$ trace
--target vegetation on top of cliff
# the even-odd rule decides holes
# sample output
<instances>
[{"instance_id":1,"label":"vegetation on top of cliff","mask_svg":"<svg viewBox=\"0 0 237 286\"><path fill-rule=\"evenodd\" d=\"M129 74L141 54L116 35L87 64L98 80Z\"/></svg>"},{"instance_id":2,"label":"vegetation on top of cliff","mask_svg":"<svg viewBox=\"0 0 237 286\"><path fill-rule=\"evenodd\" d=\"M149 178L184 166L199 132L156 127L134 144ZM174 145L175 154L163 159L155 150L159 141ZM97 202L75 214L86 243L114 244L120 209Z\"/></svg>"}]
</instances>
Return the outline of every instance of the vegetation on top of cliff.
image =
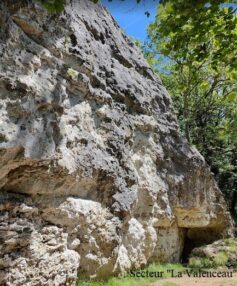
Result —
<instances>
[{"instance_id":1,"label":"vegetation on top of cliff","mask_svg":"<svg viewBox=\"0 0 237 286\"><path fill-rule=\"evenodd\" d=\"M49 12L54 13L63 11L65 3L65 0L37 0L40 1L42 4Z\"/></svg>"}]
</instances>

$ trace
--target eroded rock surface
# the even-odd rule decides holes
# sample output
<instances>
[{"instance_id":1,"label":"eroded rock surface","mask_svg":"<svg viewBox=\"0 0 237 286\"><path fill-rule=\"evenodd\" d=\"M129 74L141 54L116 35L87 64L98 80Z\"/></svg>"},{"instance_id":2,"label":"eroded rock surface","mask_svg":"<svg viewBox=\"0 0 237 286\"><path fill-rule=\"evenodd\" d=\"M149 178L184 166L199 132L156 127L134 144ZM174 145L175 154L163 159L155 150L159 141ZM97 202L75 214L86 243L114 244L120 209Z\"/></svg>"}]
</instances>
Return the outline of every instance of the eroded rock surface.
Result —
<instances>
[{"instance_id":1,"label":"eroded rock surface","mask_svg":"<svg viewBox=\"0 0 237 286\"><path fill-rule=\"evenodd\" d=\"M83 0L67 1L65 12L60 15L50 15L38 4L28 1L2 0L0 4L0 198L0 285L74 285L77 274L93 277L104 277L142 266L153 261L178 261L182 254L185 238L211 241L227 233L231 223L223 198L202 156L180 136L170 98L158 77L153 73L134 44L124 35L110 14L102 6Z\"/></svg>"}]
</instances>

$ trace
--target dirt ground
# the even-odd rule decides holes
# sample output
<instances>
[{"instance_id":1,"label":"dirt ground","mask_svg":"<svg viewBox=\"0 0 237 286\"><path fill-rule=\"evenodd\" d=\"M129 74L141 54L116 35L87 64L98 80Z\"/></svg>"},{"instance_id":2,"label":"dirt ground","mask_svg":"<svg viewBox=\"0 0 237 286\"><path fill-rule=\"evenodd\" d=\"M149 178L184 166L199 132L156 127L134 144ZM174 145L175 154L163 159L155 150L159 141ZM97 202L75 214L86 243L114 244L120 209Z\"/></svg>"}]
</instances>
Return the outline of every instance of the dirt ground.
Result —
<instances>
[{"instance_id":1,"label":"dirt ground","mask_svg":"<svg viewBox=\"0 0 237 286\"><path fill-rule=\"evenodd\" d=\"M237 286L237 274L235 271L232 278L203 278L189 277L186 275L181 278L169 278L161 280L151 285L154 286Z\"/></svg>"}]
</instances>

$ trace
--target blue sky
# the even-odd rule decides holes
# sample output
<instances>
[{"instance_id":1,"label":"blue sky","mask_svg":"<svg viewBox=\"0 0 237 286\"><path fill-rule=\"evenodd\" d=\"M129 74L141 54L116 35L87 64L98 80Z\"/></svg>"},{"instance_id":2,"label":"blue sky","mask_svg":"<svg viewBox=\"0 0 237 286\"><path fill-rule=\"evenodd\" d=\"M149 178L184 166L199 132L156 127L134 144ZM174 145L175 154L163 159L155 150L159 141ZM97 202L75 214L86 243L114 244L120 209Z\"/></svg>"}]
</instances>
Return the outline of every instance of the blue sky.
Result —
<instances>
[{"instance_id":1,"label":"blue sky","mask_svg":"<svg viewBox=\"0 0 237 286\"><path fill-rule=\"evenodd\" d=\"M147 34L146 29L148 24L154 21L156 12L156 8L159 0L142 0L140 4L136 4L137 0L127 0L123 1L119 0L113 0L111 3L107 0L102 0L103 5L107 7L120 26L128 35L140 40L145 40ZM145 14L146 11L149 11L151 17L147 18Z\"/></svg>"}]
</instances>

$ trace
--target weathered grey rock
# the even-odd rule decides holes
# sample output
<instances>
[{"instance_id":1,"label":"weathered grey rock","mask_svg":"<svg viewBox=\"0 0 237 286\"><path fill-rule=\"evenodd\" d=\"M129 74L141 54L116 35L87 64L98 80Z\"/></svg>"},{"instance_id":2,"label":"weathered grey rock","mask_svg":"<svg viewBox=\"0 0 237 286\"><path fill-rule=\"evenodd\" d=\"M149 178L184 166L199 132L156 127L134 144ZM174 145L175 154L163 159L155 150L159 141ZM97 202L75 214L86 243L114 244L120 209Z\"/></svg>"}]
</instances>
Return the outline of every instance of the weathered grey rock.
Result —
<instances>
[{"instance_id":1,"label":"weathered grey rock","mask_svg":"<svg viewBox=\"0 0 237 286\"><path fill-rule=\"evenodd\" d=\"M29 286L36 285L73 285L77 278L77 272L79 265L80 257L78 252L68 249L68 234L63 229L56 226L42 224L37 208L29 207L24 204L18 205L9 203L4 205L4 214L0 216L0 239L1 243L0 250L0 285L14 285L18 286L25 285Z\"/></svg>"},{"instance_id":2,"label":"weathered grey rock","mask_svg":"<svg viewBox=\"0 0 237 286\"><path fill-rule=\"evenodd\" d=\"M122 32L111 16L105 9L86 0L75 0L67 1L65 12L60 15L50 15L38 4L28 1L2 0L0 4L0 193L1 205L0 238L2 243L0 250L0 285L75 285L76 274L94 277L104 277L144 265L153 261L178 261L182 254L185 238L211 241L228 232L231 222L222 196L202 156L180 136L175 115L170 98L158 77L151 70L136 47Z\"/></svg>"}]
</instances>

